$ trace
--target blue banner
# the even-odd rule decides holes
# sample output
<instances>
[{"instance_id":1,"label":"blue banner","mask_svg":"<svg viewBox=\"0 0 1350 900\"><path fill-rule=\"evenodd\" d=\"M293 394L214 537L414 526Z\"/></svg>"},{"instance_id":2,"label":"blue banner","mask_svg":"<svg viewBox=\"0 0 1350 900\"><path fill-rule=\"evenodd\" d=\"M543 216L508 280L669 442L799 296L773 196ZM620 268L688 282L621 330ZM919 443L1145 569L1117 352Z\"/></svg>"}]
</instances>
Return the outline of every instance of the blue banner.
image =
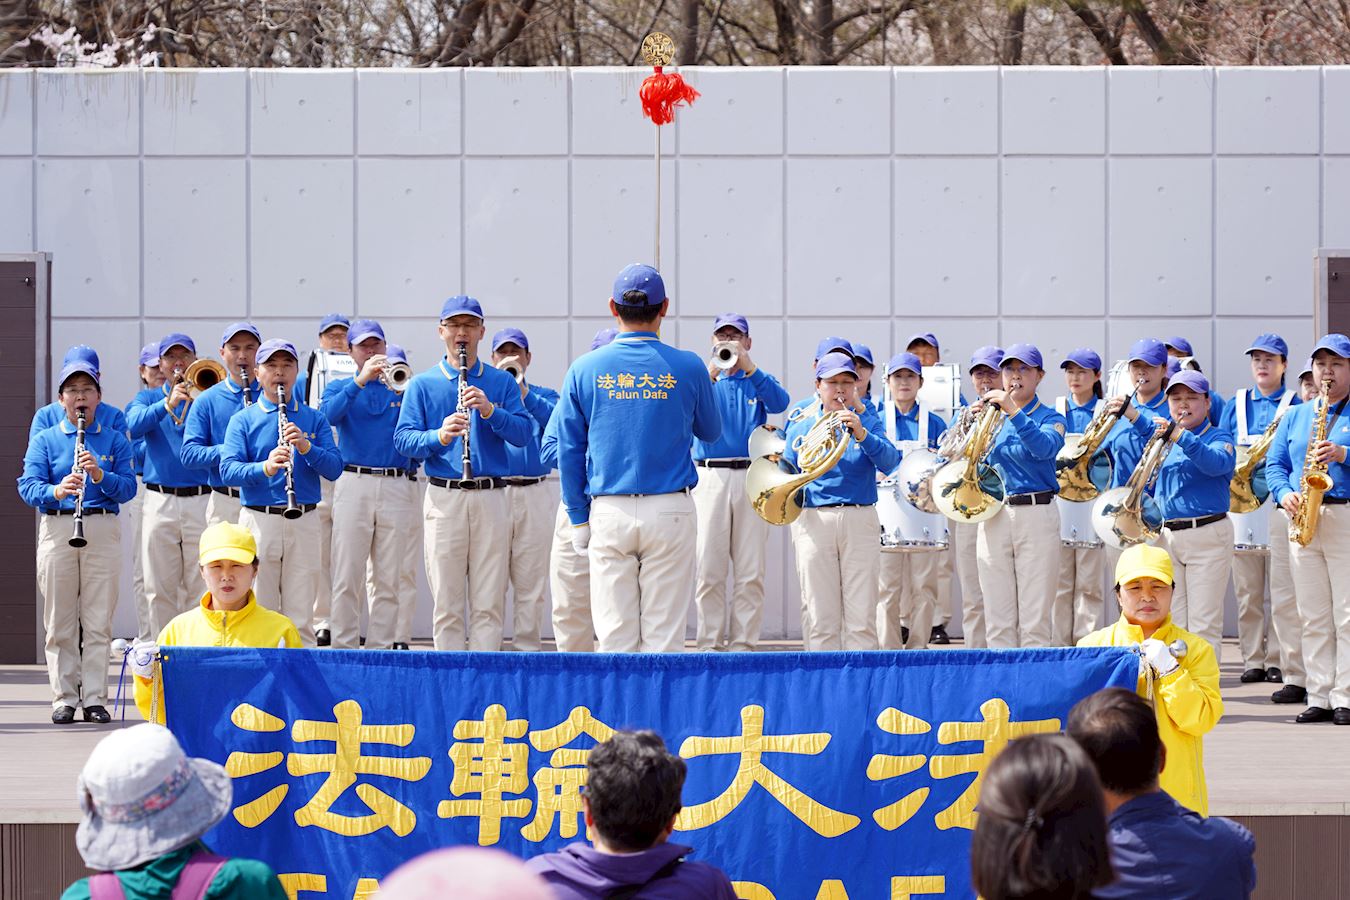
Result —
<instances>
[{"instance_id":1,"label":"blue banner","mask_svg":"<svg viewBox=\"0 0 1350 900\"><path fill-rule=\"evenodd\" d=\"M264 859L299 900L365 897L398 864L428 850L457 843L494 846L527 858L586 838L580 798L588 749L617 729L655 729L689 764L681 811L673 841L694 846L694 856L727 871L742 898L787 900L820 898L970 897L968 850L981 772L1008 740L1024 734L1060 730L1068 709L1080 698L1108 686L1135 688L1139 659L1123 648L998 651L629 655L252 650L165 647L164 676L168 722L189 754L222 762L235 780L235 808L206 838L217 852Z\"/></svg>"}]
</instances>

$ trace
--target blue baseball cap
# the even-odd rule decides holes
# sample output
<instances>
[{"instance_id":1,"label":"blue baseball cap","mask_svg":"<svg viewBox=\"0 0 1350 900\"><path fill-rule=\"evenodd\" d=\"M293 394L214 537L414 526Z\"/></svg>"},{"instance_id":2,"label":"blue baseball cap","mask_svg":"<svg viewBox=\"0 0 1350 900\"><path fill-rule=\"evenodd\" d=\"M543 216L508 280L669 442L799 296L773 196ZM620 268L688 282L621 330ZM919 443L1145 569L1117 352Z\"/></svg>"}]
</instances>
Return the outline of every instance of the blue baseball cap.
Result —
<instances>
[{"instance_id":1,"label":"blue baseball cap","mask_svg":"<svg viewBox=\"0 0 1350 900\"><path fill-rule=\"evenodd\" d=\"M63 388L67 380L74 375L82 373L88 375L101 390L99 370L85 359L74 359L64 365L60 373L58 383L58 392Z\"/></svg>"},{"instance_id":2,"label":"blue baseball cap","mask_svg":"<svg viewBox=\"0 0 1350 900\"><path fill-rule=\"evenodd\" d=\"M1181 358L1177 357L1169 357L1166 363L1167 370L1167 376L1170 378L1178 373L1181 369Z\"/></svg>"},{"instance_id":3,"label":"blue baseball cap","mask_svg":"<svg viewBox=\"0 0 1350 900\"><path fill-rule=\"evenodd\" d=\"M500 330L492 336L491 346L493 351L497 350L503 343L514 343L524 350L529 351L528 339L521 329L509 327Z\"/></svg>"},{"instance_id":4,"label":"blue baseball cap","mask_svg":"<svg viewBox=\"0 0 1350 900\"><path fill-rule=\"evenodd\" d=\"M1161 341L1155 338L1143 338L1138 340L1131 346L1127 360L1128 362L1139 361L1152 366L1164 365L1168 357L1166 345Z\"/></svg>"},{"instance_id":5,"label":"blue baseball cap","mask_svg":"<svg viewBox=\"0 0 1350 900\"><path fill-rule=\"evenodd\" d=\"M480 319L484 318L480 302L474 298L466 295L456 295L447 299L443 304L440 315L440 321L443 322L457 315L470 315Z\"/></svg>"},{"instance_id":6,"label":"blue baseball cap","mask_svg":"<svg viewBox=\"0 0 1350 900\"><path fill-rule=\"evenodd\" d=\"M1318 351L1325 350L1344 358L1350 358L1350 337L1339 333L1332 333L1324 336L1315 347L1312 354L1314 358Z\"/></svg>"},{"instance_id":7,"label":"blue baseball cap","mask_svg":"<svg viewBox=\"0 0 1350 900\"><path fill-rule=\"evenodd\" d=\"M1313 362L1311 358L1308 358L1298 376L1301 379L1304 375L1311 376L1313 369Z\"/></svg>"},{"instance_id":8,"label":"blue baseball cap","mask_svg":"<svg viewBox=\"0 0 1350 900\"><path fill-rule=\"evenodd\" d=\"M1036 368L1043 368L1042 356L1038 348L1028 343L1016 343L1005 349L1000 365L1001 367L1011 361L1017 360Z\"/></svg>"},{"instance_id":9,"label":"blue baseball cap","mask_svg":"<svg viewBox=\"0 0 1350 900\"><path fill-rule=\"evenodd\" d=\"M988 345L978 348L972 355L968 371L972 371L982 366L997 370L1000 366L1004 353L1002 348L992 345Z\"/></svg>"},{"instance_id":10,"label":"blue baseball cap","mask_svg":"<svg viewBox=\"0 0 1350 900\"><path fill-rule=\"evenodd\" d=\"M1076 348L1068 353L1065 359L1061 364L1061 369L1067 368L1070 363L1091 371L1101 371L1101 358L1095 351L1089 348Z\"/></svg>"},{"instance_id":11,"label":"blue baseball cap","mask_svg":"<svg viewBox=\"0 0 1350 900\"><path fill-rule=\"evenodd\" d=\"M143 346L140 352L139 360L139 364L143 366L157 366L159 363L159 342L153 342Z\"/></svg>"},{"instance_id":12,"label":"blue baseball cap","mask_svg":"<svg viewBox=\"0 0 1350 900\"><path fill-rule=\"evenodd\" d=\"M401 346L390 343L386 345L386 358L391 361L407 363L408 361L406 351Z\"/></svg>"},{"instance_id":13,"label":"blue baseball cap","mask_svg":"<svg viewBox=\"0 0 1350 900\"><path fill-rule=\"evenodd\" d=\"M364 340L374 337L385 341L385 334L380 324L372 319L356 319L350 327L348 337L349 343L354 346Z\"/></svg>"},{"instance_id":14,"label":"blue baseball cap","mask_svg":"<svg viewBox=\"0 0 1350 900\"><path fill-rule=\"evenodd\" d=\"M221 342L222 347L228 343L232 337L241 332L250 334L261 343L261 336L259 331L253 323L246 321L240 321L232 323L226 327L222 335Z\"/></svg>"},{"instance_id":15,"label":"blue baseball cap","mask_svg":"<svg viewBox=\"0 0 1350 900\"><path fill-rule=\"evenodd\" d=\"M855 362L860 359L870 366L874 366L873 355L869 346L855 342L852 346Z\"/></svg>"},{"instance_id":16,"label":"blue baseball cap","mask_svg":"<svg viewBox=\"0 0 1350 900\"><path fill-rule=\"evenodd\" d=\"M815 357L818 361L828 354L834 351L841 351L847 354L851 358L854 354L853 346L849 341L841 337L835 336L830 336L818 342L815 354Z\"/></svg>"},{"instance_id":17,"label":"blue baseball cap","mask_svg":"<svg viewBox=\"0 0 1350 900\"><path fill-rule=\"evenodd\" d=\"M857 377L857 372L852 357L843 353L833 352L827 354L819 359L816 366L816 380L824 379L840 373L847 372Z\"/></svg>"},{"instance_id":18,"label":"blue baseball cap","mask_svg":"<svg viewBox=\"0 0 1350 900\"><path fill-rule=\"evenodd\" d=\"M610 327L599 329L594 335L590 344L590 349L594 350L604 346L612 342L617 334L617 329Z\"/></svg>"},{"instance_id":19,"label":"blue baseball cap","mask_svg":"<svg viewBox=\"0 0 1350 900\"><path fill-rule=\"evenodd\" d=\"M261 344L256 357L256 364L261 365L274 355L280 352L288 353L298 361L299 356L293 343L283 339L269 339Z\"/></svg>"},{"instance_id":20,"label":"blue baseball cap","mask_svg":"<svg viewBox=\"0 0 1350 900\"><path fill-rule=\"evenodd\" d=\"M938 341L933 333L918 333L911 336L906 343L906 350L915 343L920 342L926 343L935 349L940 349Z\"/></svg>"},{"instance_id":21,"label":"blue baseball cap","mask_svg":"<svg viewBox=\"0 0 1350 900\"><path fill-rule=\"evenodd\" d=\"M1173 336L1165 340L1164 344L1166 348L1173 349L1178 351L1185 355L1190 356L1194 355L1193 349L1191 344L1186 338L1179 336Z\"/></svg>"},{"instance_id":22,"label":"blue baseball cap","mask_svg":"<svg viewBox=\"0 0 1350 900\"><path fill-rule=\"evenodd\" d=\"M1274 333L1264 333L1259 335L1253 340L1252 344L1245 352L1249 354L1255 351L1262 351L1288 358L1288 345L1282 337Z\"/></svg>"},{"instance_id":23,"label":"blue baseball cap","mask_svg":"<svg viewBox=\"0 0 1350 900\"><path fill-rule=\"evenodd\" d=\"M162 339L159 344L159 355L162 356L170 349L175 346L182 346L195 355L196 351L195 344L191 338L187 335L182 333L171 333Z\"/></svg>"},{"instance_id":24,"label":"blue baseball cap","mask_svg":"<svg viewBox=\"0 0 1350 900\"><path fill-rule=\"evenodd\" d=\"M96 371L101 370L100 360L97 353L91 346L81 344L70 347L63 358L63 366L72 362L79 361L88 362ZM158 349L158 343L155 348Z\"/></svg>"},{"instance_id":25,"label":"blue baseball cap","mask_svg":"<svg viewBox=\"0 0 1350 900\"><path fill-rule=\"evenodd\" d=\"M653 267L643 264L630 264L620 271L613 284L612 298L617 305L629 307L659 306L667 297L663 280L659 272Z\"/></svg>"},{"instance_id":26,"label":"blue baseball cap","mask_svg":"<svg viewBox=\"0 0 1350 900\"><path fill-rule=\"evenodd\" d=\"M1209 381L1201 372L1190 369L1183 369L1171 377L1165 391L1169 393L1178 385L1185 386L1200 394L1208 396L1210 389Z\"/></svg>"},{"instance_id":27,"label":"blue baseball cap","mask_svg":"<svg viewBox=\"0 0 1350 900\"><path fill-rule=\"evenodd\" d=\"M337 313L331 313L323 317L319 327L318 334L322 335L331 328L339 326L346 328L350 330L350 321L347 316Z\"/></svg>"},{"instance_id":28,"label":"blue baseball cap","mask_svg":"<svg viewBox=\"0 0 1350 900\"><path fill-rule=\"evenodd\" d=\"M908 352L898 352L887 362L887 374L889 375L903 369L913 372L922 376L922 363L916 355Z\"/></svg>"},{"instance_id":29,"label":"blue baseball cap","mask_svg":"<svg viewBox=\"0 0 1350 900\"><path fill-rule=\"evenodd\" d=\"M749 336L748 320L740 314L727 312L720 315L715 319L713 330L715 332L726 326L734 327L742 333Z\"/></svg>"}]
</instances>

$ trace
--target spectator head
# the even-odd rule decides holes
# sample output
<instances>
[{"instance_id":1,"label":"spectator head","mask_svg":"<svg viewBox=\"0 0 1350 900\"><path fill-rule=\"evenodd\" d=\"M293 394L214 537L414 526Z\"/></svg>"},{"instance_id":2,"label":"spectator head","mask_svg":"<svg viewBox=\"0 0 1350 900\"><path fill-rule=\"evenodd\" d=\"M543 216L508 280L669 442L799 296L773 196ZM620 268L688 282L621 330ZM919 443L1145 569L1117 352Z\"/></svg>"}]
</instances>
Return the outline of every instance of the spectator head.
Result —
<instances>
[{"instance_id":1,"label":"spectator head","mask_svg":"<svg viewBox=\"0 0 1350 900\"><path fill-rule=\"evenodd\" d=\"M1100 782L1086 753L1070 738L1061 734L1039 734L1011 741L985 772L978 802L979 817L971 843L972 883L983 900L1011 900L1015 898L1088 898L1093 889L1110 883L1114 877L1108 853L1105 812Z\"/></svg>"},{"instance_id":2,"label":"spectator head","mask_svg":"<svg viewBox=\"0 0 1350 900\"><path fill-rule=\"evenodd\" d=\"M1132 691L1108 687L1078 702L1069 714L1067 733L1082 748L1093 763L1105 792L1127 798L1158 789L1158 777L1165 763L1165 748L1160 737L1154 710L1149 703Z\"/></svg>"},{"instance_id":3,"label":"spectator head","mask_svg":"<svg viewBox=\"0 0 1350 900\"><path fill-rule=\"evenodd\" d=\"M652 731L617 732L590 752L587 764L588 780L585 794L586 820L598 842L617 852L640 852L667 840L681 807L681 796L687 770L684 761L668 751L661 737Z\"/></svg>"},{"instance_id":4,"label":"spectator head","mask_svg":"<svg viewBox=\"0 0 1350 900\"><path fill-rule=\"evenodd\" d=\"M542 880L527 870L523 862L504 852L487 848L458 847L432 851L421 855L403 864L381 882L378 897L382 900L439 900L446 897L454 897L458 900L551 900L555 895Z\"/></svg>"}]
</instances>

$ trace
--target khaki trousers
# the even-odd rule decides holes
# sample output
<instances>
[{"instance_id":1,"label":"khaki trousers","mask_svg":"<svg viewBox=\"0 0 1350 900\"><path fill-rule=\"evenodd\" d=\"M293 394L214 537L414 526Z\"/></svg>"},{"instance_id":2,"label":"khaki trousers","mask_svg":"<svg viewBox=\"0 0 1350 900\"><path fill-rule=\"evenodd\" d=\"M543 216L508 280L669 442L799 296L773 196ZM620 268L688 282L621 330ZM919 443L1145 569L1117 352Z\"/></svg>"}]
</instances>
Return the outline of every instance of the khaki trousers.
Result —
<instances>
[{"instance_id":1,"label":"khaki trousers","mask_svg":"<svg viewBox=\"0 0 1350 900\"><path fill-rule=\"evenodd\" d=\"M968 649L987 648L985 601L980 582L977 553L978 525L952 522L948 525L952 549L952 557L962 594L962 615L963 645Z\"/></svg>"},{"instance_id":2,"label":"khaki trousers","mask_svg":"<svg viewBox=\"0 0 1350 900\"><path fill-rule=\"evenodd\" d=\"M307 625L312 625L312 630L332 629L331 614L333 587L331 550L333 517L332 512L335 482L320 478L321 499L312 514L319 523L319 543L318 550L321 568L317 576L316 594L312 614L312 623L295 622L298 630L305 633Z\"/></svg>"},{"instance_id":3,"label":"khaki trousers","mask_svg":"<svg viewBox=\"0 0 1350 900\"><path fill-rule=\"evenodd\" d=\"M937 551L935 563L936 604L935 625L940 624L945 629L949 626L952 616L953 591L952 587L953 575L953 558L950 550ZM953 523L949 521L948 526L949 534Z\"/></svg>"},{"instance_id":4,"label":"khaki trousers","mask_svg":"<svg viewBox=\"0 0 1350 900\"><path fill-rule=\"evenodd\" d=\"M1350 541L1346 538L1350 525L1350 505L1323 505L1316 534L1306 548L1290 543L1290 558L1302 628L1302 653L1307 672L1308 704L1324 708L1350 708Z\"/></svg>"},{"instance_id":5,"label":"khaki trousers","mask_svg":"<svg viewBox=\"0 0 1350 900\"><path fill-rule=\"evenodd\" d=\"M988 644L989 648L1047 647L1053 644L1051 610L1059 569L1060 532L1058 507L1051 503L1037 506L1004 506L997 515L977 526L977 556L980 585L986 607Z\"/></svg>"},{"instance_id":6,"label":"khaki trousers","mask_svg":"<svg viewBox=\"0 0 1350 900\"><path fill-rule=\"evenodd\" d=\"M241 499L213 491L208 496L206 515L207 527L224 522L238 524L240 512L242 508Z\"/></svg>"},{"instance_id":7,"label":"khaki trousers","mask_svg":"<svg viewBox=\"0 0 1350 900\"><path fill-rule=\"evenodd\" d=\"M889 650L926 648L935 619L937 598L938 573L947 556L941 551L880 552L877 618L877 634L880 648ZM909 641L902 640L902 624L909 629Z\"/></svg>"},{"instance_id":8,"label":"khaki trousers","mask_svg":"<svg viewBox=\"0 0 1350 900\"><path fill-rule=\"evenodd\" d=\"M1103 549L1075 548L1064 546L1061 541L1058 584L1051 616L1053 641L1056 646L1075 646L1080 639L1097 628L1102 609Z\"/></svg>"},{"instance_id":9,"label":"khaki trousers","mask_svg":"<svg viewBox=\"0 0 1350 900\"><path fill-rule=\"evenodd\" d=\"M74 517L40 515L36 560L37 584L43 602L44 648L49 682L53 696L53 708L106 706L111 620L116 603L121 567L121 524L117 515L86 515L83 525L87 545L79 550L68 545Z\"/></svg>"},{"instance_id":10,"label":"khaki trousers","mask_svg":"<svg viewBox=\"0 0 1350 900\"><path fill-rule=\"evenodd\" d=\"M424 518L420 513L424 506L427 483L420 479L409 483L413 485L414 514L409 519L408 531L404 545L404 555L398 593L398 612L396 630L396 641L410 645L414 618L419 596L417 575L419 571L423 571Z\"/></svg>"},{"instance_id":11,"label":"khaki trousers","mask_svg":"<svg viewBox=\"0 0 1350 900\"><path fill-rule=\"evenodd\" d=\"M561 652L593 652L595 648L594 629L591 612L589 558L587 553L578 554L572 545L571 538L573 528L563 505L559 503L555 520L554 534L549 556L550 590L552 602L552 621L557 650Z\"/></svg>"},{"instance_id":12,"label":"khaki trousers","mask_svg":"<svg viewBox=\"0 0 1350 900\"><path fill-rule=\"evenodd\" d=\"M144 496L147 492L143 484L138 481L137 495L130 501L121 506L121 516L131 526L123 531L123 539L130 535L130 554L132 561L133 599L137 623L137 640L152 640L157 636L157 632L151 632L150 627L151 621L149 601L145 586L143 561L141 549Z\"/></svg>"},{"instance_id":13,"label":"khaki trousers","mask_svg":"<svg viewBox=\"0 0 1350 900\"><path fill-rule=\"evenodd\" d=\"M198 562L200 539L206 520L207 496L181 497L147 490L142 510L141 556L149 613L150 637L156 637L172 618L196 605L206 590Z\"/></svg>"},{"instance_id":14,"label":"khaki trousers","mask_svg":"<svg viewBox=\"0 0 1350 900\"><path fill-rule=\"evenodd\" d=\"M602 652L678 652L683 651L688 610L696 573L696 518L692 499L684 492L655 495L594 497L590 517L591 537L588 552L591 580L591 599L598 649Z\"/></svg>"},{"instance_id":15,"label":"khaki trousers","mask_svg":"<svg viewBox=\"0 0 1350 900\"><path fill-rule=\"evenodd\" d=\"M498 651L501 645L506 592L509 575L509 550L510 530L508 501L503 489L465 490L428 485L423 504L425 566L433 601L433 638L436 651L466 650L466 604L468 612L467 649L474 651Z\"/></svg>"},{"instance_id":16,"label":"khaki trousers","mask_svg":"<svg viewBox=\"0 0 1350 900\"><path fill-rule=\"evenodd\" d=\"M366 649L390 649L397 637L398 595L405 565L405 544L409 539L409 522L418 516L416 484L406 478L344 472L335 484L333 528L331 550L333 595L330 619L333 649L355 649L359 647L361 610L369 596L369 616ZM367 589L368 562L370 583Z\"/></svg>"},{"instance_id":17,"label":"khaki trousers","mask_svg":"<svg viewBox=\"0 0 1350 900\"><path fill-rule=\"evenodd\" d=\"M242 508L239 524L252 532L258 547L259 568L254 588L257 601L266 608L282 613L294 624L305 648L315 647L314 632L310 625L315 596L320 584L319 568L322 564L320 552L320 524L313 510L290 521L283 516Z\"/></svg>"},{"instance_id":18,"label":"khaki trousers","mask_svg":"<svg viewBox=\"0 0 1350 900\"><path fill-rule=\"evenodd\" d=\"M1213 524L1177 531L1164 527L1158 545L1168 551L1172 557L1175 583L1171 613L1173 621L1180 627L1208 641L1215 650L1216 659L1221 658L1224 602L1233 561L1233 524L1226 518Z\"/></svg>"},{"instance_id":19,"label":"khaki trousers","mask_svg":"<svg viewBox=\"0 0 1350 900\"><path fill-rule=\"evenodd\" d=\"M764 603L765 554L769 525L753 511L745 495L745 469L709 468L700 466L697 470L699 481L692 494L697 516L697 577L695 591L697 615L697 645L699 650L753 651L759 640ZM728 568L733 580L732 595L728 603L727 595Z\"/></svg>"},{"instance_id":20,"label":"khaki trousers","mask_svg":"<svg viewBox=\"0 0 1350 900\"><path fill-rule=\"evenodd\" d=\"M860 650L879 650L877 631L877 595L881 565L879 546L880 523L874 506L806 508L798 519L796 552L807 616L803 623L804 644L807 651Z\"/></svg>"},{"instance_id":21,"label":"khaki trousers","mask_svg":"<svg viewBox=\"0 0 1350 900\"><path fill-rule=\"evenodd\" d=\"M509 509L509 581L512 591L512 649L520 651L538 651L541 647L540 638L552 534L547 517L554 506L554 495L551 487L546 481L530 485L509 485L504 488Z\"/></svg>"},{"instance_id":22,"label":"khaki trousers","mask_svg":"<svg viewBox=\"0 0 1350 900\"><path fill-rule=\"evenodd\" d=\"M1287 514L1277 505L1269 514L1269 553L1233 553L1233 580L1239 614L1239 640L1245 669L1280 667L1284 683L1305 687L1306 680L1301 647L1301 629L1290 563ZM1267 609L1267 590L1269 594L1269 605Z\"/></svg>"}]
</instances>

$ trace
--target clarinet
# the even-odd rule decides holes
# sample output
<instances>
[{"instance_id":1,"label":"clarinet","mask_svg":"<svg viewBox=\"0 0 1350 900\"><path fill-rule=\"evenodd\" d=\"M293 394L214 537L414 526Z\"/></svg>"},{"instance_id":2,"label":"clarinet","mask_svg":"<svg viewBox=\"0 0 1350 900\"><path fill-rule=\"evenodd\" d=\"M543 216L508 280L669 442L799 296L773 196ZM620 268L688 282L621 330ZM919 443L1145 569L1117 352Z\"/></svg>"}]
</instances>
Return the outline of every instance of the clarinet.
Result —
<instances>
[{"instance_id":1,"label":"clarinet","mask_svg":"<svg viewBox=\"0 0 1350 900\"><path fill-rule=\"evenodd\" d=\"M73 532L68 541L70 547L81 548L87 545L87 541L84 535L83 506L84 492L84 485L82 481L80 488L76 491L74 502ZM85 451L86 414L83 408L77 409L76 436L72 474L81 473L80 458Z\"/></svg>"},{"instance_id":2,"label":"clarinet","mask_svg":"<svg viewBox=\"0 0 1350 900\"><path fill-rule=\"evenodd\" d=\"M285 478L286 506L282 516L286 519L296 519L303 515L303 511L297 503L294 485L294 457L295 447L290 447L292 455L285 464ZM278 384L276 388L278 400L278 433L279 437L278 446L288 446L285 433L288 422L285 410L286 398L286 388L282 385Z\"/></svg>"},{"instance_id":3,"label":"clarinet","mask_svg":"<svg viewBox=\"0 0 1350 900\"><path fill-rule=\"evenodd\" d=\"M473 483L474 479L472 468L470 435L473 418L473 410L467 407L465 398L467 388L468 368L466 343L457 344L459 373L458 394L456 412L466 414L467 420L462 438L461 466L462 470L461 484Z\"/></svg>"},{"instance_id":4,"label":"clarinet","mask_svg":"<svg viewBox=\"0 0 1350 900\"><path fill-rule=\"evenodd\" d=\"M241 382L241 387L243 407L247 408L251 405L252 401L250 394L248 372L247 367L240 365L239 370Z\"/></svg>"}]
</instances>

